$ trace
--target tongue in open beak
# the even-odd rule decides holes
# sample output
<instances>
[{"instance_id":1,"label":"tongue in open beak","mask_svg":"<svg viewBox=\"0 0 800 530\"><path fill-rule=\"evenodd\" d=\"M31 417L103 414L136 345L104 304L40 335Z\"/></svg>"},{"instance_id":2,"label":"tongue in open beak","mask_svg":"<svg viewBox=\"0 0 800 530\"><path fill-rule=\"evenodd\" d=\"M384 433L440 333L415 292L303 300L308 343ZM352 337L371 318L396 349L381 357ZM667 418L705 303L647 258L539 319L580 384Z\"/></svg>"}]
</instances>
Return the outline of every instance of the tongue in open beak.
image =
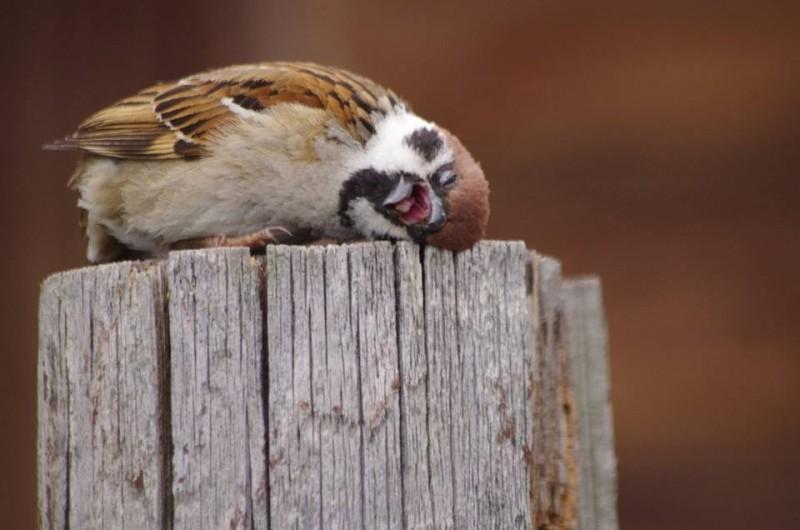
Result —
<instances>
[{"instance_id":1,"label":"tongue in open beak","mask_svg":"<svg viewBox=\"0 0 800 530\"><path fill-rule=\"evenodd\" d=\"M401 183L385 202L385 206L393 209L399 214L402 221L407 224L415 224L427 222L431 213L431 206L428 188L421 184L410 185Z\"/></svg>"}]
</instances>

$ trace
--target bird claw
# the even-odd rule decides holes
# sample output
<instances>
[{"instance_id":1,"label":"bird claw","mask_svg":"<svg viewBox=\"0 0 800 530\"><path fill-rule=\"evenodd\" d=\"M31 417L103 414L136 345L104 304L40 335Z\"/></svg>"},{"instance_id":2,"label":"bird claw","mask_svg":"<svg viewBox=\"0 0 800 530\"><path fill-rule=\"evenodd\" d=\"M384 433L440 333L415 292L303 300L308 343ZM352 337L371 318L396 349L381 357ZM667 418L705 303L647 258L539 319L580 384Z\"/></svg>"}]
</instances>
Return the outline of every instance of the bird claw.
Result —
<instances>
[{"instance_id":1,"label":"bird claw","mask_svg":"<svg viewBox=\"0 0 800 530\"><path fill-rule=\"evenodd\" d=\"M261 248L271 243L279 243L283 240L292 237L292 233L287 228L277 226L275 227L269 227L247 235L229 238L225 238L224 246L244 246L252 249L257 248ZM285 238L278 237L278 234L283 234Z\"/></svg>"},{"instance_id":2,"label":"bird claw","mask_svg":"<svg viewBox=\"0 0 800 530\"><path fill-rule=\"evenodd\" d=\"M246 247L252 249L261 249L272 243L280 243L289 239L292 237L292 232L283 227L275 226L277 227L268 227L253 233L240 236L227 236L223 235L204 237L184 240L174 243L169 247L173 250L200 248L237 247Z\"/></svg>"},{"instance_id":3,"label":"bird claw","mask_svg":"<svg viewBox=\"0 0 800 530\"><path fill-rule=\"evenodd\" d=\"M276 226L277 227L273 227L264 229L264 231L265 231L271 235L272 235L272 231L276 231L281 232L286 235L287 238L291 238L293 236L292 232L285 228L284 227ZM275 239L276 243L279 240Z\"/></svg>"}]
</instances>

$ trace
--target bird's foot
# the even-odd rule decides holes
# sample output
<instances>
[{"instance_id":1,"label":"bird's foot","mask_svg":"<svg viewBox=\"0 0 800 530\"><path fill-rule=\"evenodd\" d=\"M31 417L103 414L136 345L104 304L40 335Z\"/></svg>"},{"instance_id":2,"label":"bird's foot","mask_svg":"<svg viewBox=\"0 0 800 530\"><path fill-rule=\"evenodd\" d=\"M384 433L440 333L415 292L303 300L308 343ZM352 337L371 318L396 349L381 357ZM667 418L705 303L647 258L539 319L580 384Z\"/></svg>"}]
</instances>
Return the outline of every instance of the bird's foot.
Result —
<instances>
[{"instance_id":1,"label":"bird's foot","mask_svg":"<svg viewBox=\"0 0 800 530\"><path fill-rule=\"evenodd\" d=\"M292 233L288 230L282 227L269 227L253 233L240 236L217 236L222 238L217 246L230 246L247 247L253 249L265 247L266 245L274 243L280 243L285 240L292 237Z\"/></svg>"},{"instance_id":2,"label":"bird's foot","mask_svg":"<svg viewBox=\"0 0 800 530\"><path fill-rule=\"evenodd\" d=\"M246 247L252 249L257 249L262 248L269 244L280 243L292 237L292 233L288 230L282 227L268 227L253 233L240 236L228 236L222 235L188 239L174 243L171 247L173 250L224 247Z\"/></svg>"}]
</instances>

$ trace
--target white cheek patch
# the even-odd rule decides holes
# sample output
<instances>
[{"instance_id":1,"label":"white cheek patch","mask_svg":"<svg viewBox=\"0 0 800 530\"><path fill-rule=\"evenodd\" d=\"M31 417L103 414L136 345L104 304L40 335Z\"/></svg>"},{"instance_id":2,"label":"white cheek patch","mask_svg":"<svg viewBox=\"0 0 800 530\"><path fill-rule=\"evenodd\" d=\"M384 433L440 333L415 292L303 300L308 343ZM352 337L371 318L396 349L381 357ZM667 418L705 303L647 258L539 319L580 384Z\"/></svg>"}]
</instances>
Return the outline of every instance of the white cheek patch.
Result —
<instances>
[{"instance_id":1,"label":"white cheek patch","mask_svg":"<svg viewBox=\"0 0 800 530\"><path fill-rule=\"evenodd\" d=\"M368 237L373 236L388 236L402 240L410 240L410 235L406 229L391 222L382 215L377 212L367 199L362 197L354 200L350 205L347 214L352 221L355 229L361 234Z\"/></svg>"}]
</instances>

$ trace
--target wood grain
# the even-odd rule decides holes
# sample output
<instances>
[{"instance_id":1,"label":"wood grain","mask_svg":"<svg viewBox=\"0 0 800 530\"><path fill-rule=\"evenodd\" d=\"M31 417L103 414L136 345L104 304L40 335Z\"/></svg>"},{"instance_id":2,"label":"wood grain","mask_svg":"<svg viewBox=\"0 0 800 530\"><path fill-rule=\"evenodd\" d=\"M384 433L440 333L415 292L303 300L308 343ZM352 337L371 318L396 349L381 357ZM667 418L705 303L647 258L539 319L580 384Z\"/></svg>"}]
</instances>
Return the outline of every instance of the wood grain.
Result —
<instances>
[{"instance_id":1,"label":"wood grain","mask_svg":"<svg viewBox=\"0 0 800 530\"><path fill-rule=\"evenodd\" d=\"M260 279L257 265L243 249L172 253L168 263L170 362L170 399L172 458L171 490L175 528L250 528L255 524L266 525L267 514L264 413L262 395L262 314L260 300Z\"/></svg>"},{"instance_id":2,"label":"wood grain","mask_svg":"<svg viewBox=\"0 0 800 530\"><path fill-rule=\"evenodd\" d=\"M579 415L580 481L579 479L581 503L579 521L581 528L595 528L599 530L613 530L618 527L616 507L616 459L614 451L613 424L610 396L610 384L608 362L608 341L602 301L602 289L598 279L592 277L565 281L564 286L565 310L569 324L567 338L568 348L571 354L573 386L576 397L576 405L583 413Z\"/></svg>"},{"instance_id":3,"label":"wood grain","mask_svg":"<svg viewBox=\"0 0 800 530\"><path fill-rule=\"evenodd\" d=\"M40 427L38 432L40 501L40 528L161 527L165 525L166 508L163 428L165 417L163 376L166 348L164 330L164 289L161 265L125 263L57 274L44 282L40 310L39 406Z\"/></svg>"},{"instance_id":4,"label":"wood grain","mask_svg":"<svg viewBox=\"0 0 800 530\"><path fill-rule=\"evenodd\" d=\"M245 248L176 252L163 262L122 263L53 275L43 284L40 312L39 394L39 492L41 528L379 528L465 528L612 529L616 527L614 469L604 327L599 286L593 279L563 283L558 262L528 251L521 242L485 242L460 254L406 243L302 247L270 246L262 258L251 257Z\"/></svg>"}]
</instances>

